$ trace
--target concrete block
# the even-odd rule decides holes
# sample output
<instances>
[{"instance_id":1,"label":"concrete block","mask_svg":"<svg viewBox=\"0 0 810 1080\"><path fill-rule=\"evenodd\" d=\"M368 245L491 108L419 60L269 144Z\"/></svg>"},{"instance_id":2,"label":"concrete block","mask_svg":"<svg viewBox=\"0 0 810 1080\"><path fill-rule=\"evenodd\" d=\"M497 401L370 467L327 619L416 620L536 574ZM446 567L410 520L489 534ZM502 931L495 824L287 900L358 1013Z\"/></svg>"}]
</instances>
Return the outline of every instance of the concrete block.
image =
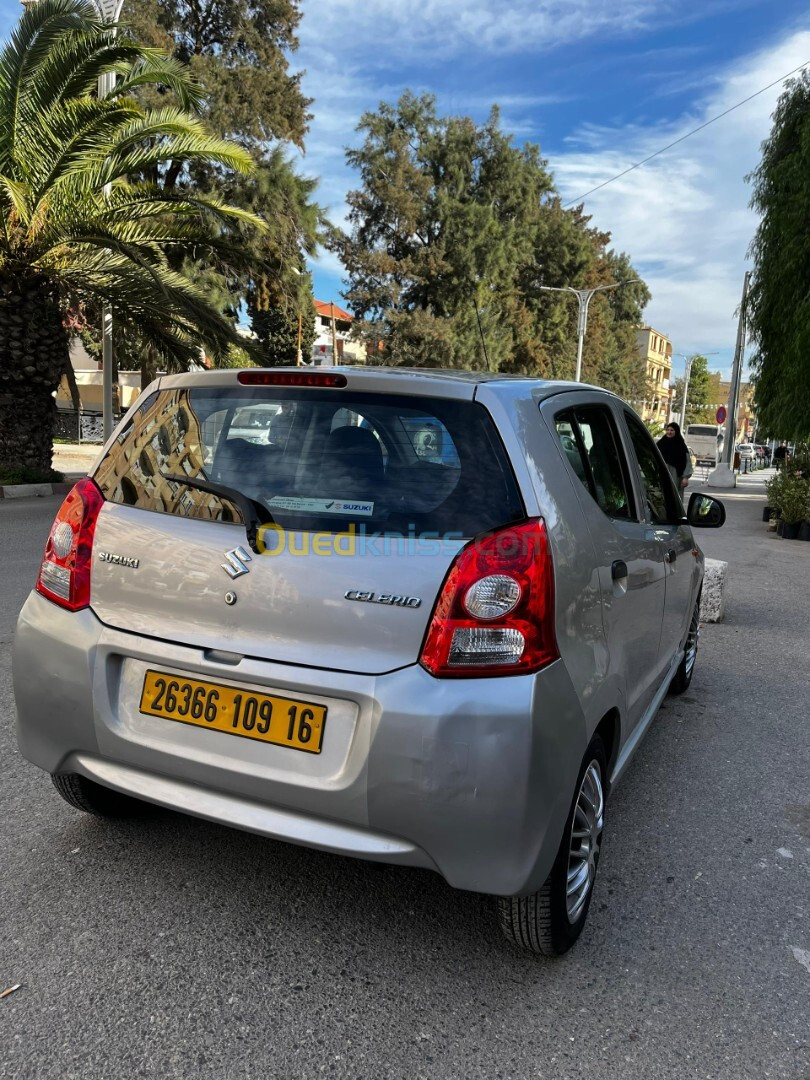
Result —
<instances>
[{"instance_id":1,"label":"concrete block","mask_svg":"<svg viewBox=\"0 0 810 1080\"><path fill-rule=\"evenodd\" d=\"M49 482L40 484L30 484L8 485L2 487L2 496L5 498L16 498L39 497L50 496L52 493L52 486Z\"/></svg>"},{"instance_id":2,"label":"concrete block","mask_svg":"<svg viewBox=\"0 0 810 1080\"><path fill-rule=\"evenodd\" d=\"M723 619L725 611L725 596L728 573L728 563L724 561L706 558L701 604L700 617L702 622L718 622Z\"/></svg>"}]
</instances>

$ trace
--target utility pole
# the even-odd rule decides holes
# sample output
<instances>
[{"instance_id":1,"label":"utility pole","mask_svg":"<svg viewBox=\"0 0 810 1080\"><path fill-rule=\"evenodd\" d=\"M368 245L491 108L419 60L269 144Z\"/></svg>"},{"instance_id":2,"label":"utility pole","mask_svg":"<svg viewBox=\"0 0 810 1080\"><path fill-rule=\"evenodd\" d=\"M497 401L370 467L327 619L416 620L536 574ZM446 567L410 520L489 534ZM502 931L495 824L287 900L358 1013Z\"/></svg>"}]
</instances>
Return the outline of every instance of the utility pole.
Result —
<instances>
[{"instance_id":1,"label":"utility pole","mask_svg":"<svg viewBox=\"0 0 810 1080\"><path fill-rule=\"evenodd\" d=\"M334 311L334 305L333 301L330 301L330 314L332 338L333 362L333 366L336 366L338 362L336 323Z\"/></svg>"},{"instance_id":2,"label":"utility pole","mask_svg":"<svg viewBox=\"0 0 810 1080\"><path fill-rule=\"evenodd\" d=\"M297 345L297 355L296 366L302 366L302 313L299 309L298 316Z\"/></svg>"},{"instance_id":3,"label":"utility pole","mask_svg":"<svg viewBox=\"0 0 810 1080\"><path fill-rule=\"evenodd\" d=\"M626 281L618 282L613 284L595 287L590 289L576 289L570 286L562 287L555 287L539 285L539 289L545 291L551 291L570 292L578 298L578 324L577 331L578 343L575 381L580 383L584 342L587 326L587 317L590 301L596 293L614 289L627 284L637 283L639 279L631 279Z\"/></svg>"},{"instance_id":4,"label":"utility pole","mask_svg":"<svg viewBox=\"0 0 810 1080\"><path fill-rule=\"evenodd\" d=\"M731 488L736 487L736 478L733 467L736 438L736 416L737 412L746 334L746 308L751 272L745 271L734 360L733 364L725 432L725 439L722 460L709 475L708 482L716 487Z\"/></svg>"}]
</instances>

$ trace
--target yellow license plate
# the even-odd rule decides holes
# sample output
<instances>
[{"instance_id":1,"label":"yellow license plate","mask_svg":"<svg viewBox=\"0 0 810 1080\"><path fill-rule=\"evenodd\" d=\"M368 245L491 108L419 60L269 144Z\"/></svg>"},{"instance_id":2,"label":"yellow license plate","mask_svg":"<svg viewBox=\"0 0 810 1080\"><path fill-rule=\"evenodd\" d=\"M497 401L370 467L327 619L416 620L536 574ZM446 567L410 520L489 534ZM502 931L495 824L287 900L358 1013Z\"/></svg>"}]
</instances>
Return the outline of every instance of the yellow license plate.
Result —
<instances>
[{"instance_id":1,"label":"yellow license plate","mask_svg":"<svg viewBox=\"0 0 810 1080\"><path fill-rule=\"evenodd\" d=\"M320 752L327 710L324 706L199 680L180 677L156 671L148 670L145 677L139 709L146 714L316 754Z\"/></svg>"}]
</instances>

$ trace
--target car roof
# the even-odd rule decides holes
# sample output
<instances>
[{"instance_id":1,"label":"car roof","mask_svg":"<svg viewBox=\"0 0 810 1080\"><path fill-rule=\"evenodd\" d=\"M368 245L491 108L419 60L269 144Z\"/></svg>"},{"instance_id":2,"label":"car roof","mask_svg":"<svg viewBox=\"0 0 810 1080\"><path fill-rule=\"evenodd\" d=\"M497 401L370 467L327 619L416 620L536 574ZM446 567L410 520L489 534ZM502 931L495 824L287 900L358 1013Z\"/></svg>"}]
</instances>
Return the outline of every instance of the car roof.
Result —
<instances>
[{"instance_id":1,"label":"car roof","mask_svg":"<svg viewBox=\"0 0 810 1080\"><path fill-rule=\"evenodd\" d=\"M347 377L348 385L358 390L395 393L416 393L472 399L478 386L486 385L497 392L499 386L513 394L521 384L537 398L578 390L610 392L588 384L559 380L545 380L524 375L472 370L338 365L320 368L288 366L267 368L197 370L178 375L165 376L160 379L160 386L166 388L185 386L225 386L237 384L240 370L258 371L312 373L340 373Z\"/></svg>"}]
</instances>

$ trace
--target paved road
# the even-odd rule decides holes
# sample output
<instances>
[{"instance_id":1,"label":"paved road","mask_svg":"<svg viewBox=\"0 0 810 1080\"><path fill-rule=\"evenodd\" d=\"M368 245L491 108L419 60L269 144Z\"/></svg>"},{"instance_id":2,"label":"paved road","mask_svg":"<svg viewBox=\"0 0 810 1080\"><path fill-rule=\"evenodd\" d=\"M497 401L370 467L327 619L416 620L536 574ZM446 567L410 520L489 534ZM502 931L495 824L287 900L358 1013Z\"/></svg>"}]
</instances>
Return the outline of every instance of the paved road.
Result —
<instances>
[{"instance_id":1,"label":"paved road","mask_svg":"<svg viewBox=\"0 0 810 1080\"><path fill-rule=\"evenodd\" d=\"M705 628L691 692L667 703L609 806L608 833L589 926L576 950L561 962L545 964L511 951L500 939L486 898L453 892L428 872L373 867L284 845L161 811L139 823L107 824L82 816L60 801L44 775L18 757L13 736L9 667L13 617L33 579L56 499L0 504L0 981L23 987L0 1003L0 1076L19 1078L205 1078L518 1078L810 1078L810 751L807 718L808 614L810 607L810 545L778 541L759 522L762 501L748 490L728 497L730 522L722 531L703 534L706 552L733 560L727 622Z\"/></svg>"}]
</instances>

